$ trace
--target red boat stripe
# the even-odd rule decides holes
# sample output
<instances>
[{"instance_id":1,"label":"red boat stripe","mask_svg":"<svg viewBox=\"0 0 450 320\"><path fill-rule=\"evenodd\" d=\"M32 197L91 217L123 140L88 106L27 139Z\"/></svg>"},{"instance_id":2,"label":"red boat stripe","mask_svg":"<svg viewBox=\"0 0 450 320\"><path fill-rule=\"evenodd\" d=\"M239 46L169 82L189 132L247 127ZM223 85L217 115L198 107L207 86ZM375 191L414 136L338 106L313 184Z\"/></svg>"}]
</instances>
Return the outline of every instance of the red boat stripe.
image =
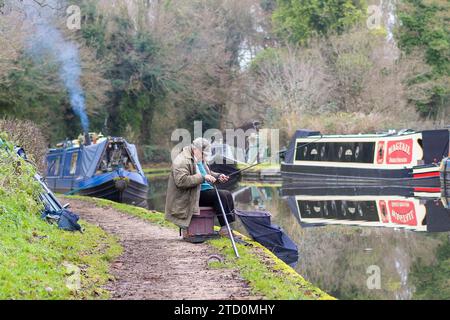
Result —
<instances>
[{"instance_id":1,"label":"red boat stripe","mask_svg":"<svg viewBox=\"0 0 450 320\"><path fill-rule=\"evenodd\" d=\"M421 173L415 174L414 173L413 178L417 179L416 178L437 177L441 176L440 175L440 172L430 172L428 173Z\"/></svg>"},{"instance_id":2,"label":"red boat stripe","mask_svg":"<svg viewBox=\"0 0 450 320\"><path fill-rule=\"evenodd\" d=\"M439 188L433 188L421 187L417 187L413 189L415 190L413 191L418 192L439 192L442 190Z\"/></svg>"}]
</instances>

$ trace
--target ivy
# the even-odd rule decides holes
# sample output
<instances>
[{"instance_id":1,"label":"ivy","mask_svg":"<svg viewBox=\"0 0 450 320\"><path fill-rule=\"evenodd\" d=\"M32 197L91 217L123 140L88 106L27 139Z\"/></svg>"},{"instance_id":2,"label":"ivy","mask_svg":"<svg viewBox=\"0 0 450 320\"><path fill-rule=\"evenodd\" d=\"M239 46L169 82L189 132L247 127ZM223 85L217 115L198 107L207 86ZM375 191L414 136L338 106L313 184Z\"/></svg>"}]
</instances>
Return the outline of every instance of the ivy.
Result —
<instances>
[{"instance_id":1,"label":"ivy","mask_svg":"<svg viewBox=\"0 0 450 320\"><path fill-rule=\"evenodd\" d=\"M277 0L277 8L273 14L273 19L276 31L280 37L292 43L305 44L311 36L318 35L324 36L331 32L335 32L340 33L346 30L351 26L361 21L365 14L365 10L366 6L364 1L352 0L327 0L323 1L317 0Z\"/></svg>"},{"instance_id":2,"label":"ivy","mask_svg":"<svg viewBox=\"0 0 450 320\"><path fill-rule=\"evenodd\" d=\"M450 17L450 2L445 0L434 0L425 2L417 0L404 0L399 9L399 17L401 24L398 30L398 41L400 48L409 54L415 50L419 50L425 52L425 61L433 68L430 74L418 76L412 81L416 83L430 83L427 93L428 97L421 101L416 101L417 108L423 116L431 116L436 117L442 109L448 107L450 95L450 89L448 85L450 74L450 31L449 27Z\"/></svg>"}]
</instances>

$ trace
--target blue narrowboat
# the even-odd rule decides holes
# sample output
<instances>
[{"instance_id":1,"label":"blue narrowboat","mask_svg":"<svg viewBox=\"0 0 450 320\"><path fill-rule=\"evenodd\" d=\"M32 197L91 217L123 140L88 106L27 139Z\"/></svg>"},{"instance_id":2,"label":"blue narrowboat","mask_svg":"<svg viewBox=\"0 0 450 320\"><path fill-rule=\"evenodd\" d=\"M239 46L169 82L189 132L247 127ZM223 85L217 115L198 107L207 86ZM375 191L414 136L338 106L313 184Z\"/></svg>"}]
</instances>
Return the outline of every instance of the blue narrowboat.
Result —
<instances>
[{"instance_id":1,"label":"blue narrowboat","mask_svg":"<svg viewBox=\"0 0 450 320\"><path fill-rule=\"evenodd\" d=\"M129 143L121 137L105 137L92 139L88 137L63 144L59 147L50 150L47 156L47 167L46 182L50 189L55 192L69 194L76 194L106 199L118 202L142 206L147 206L148 181L139 162L135 145ZM83 144L83 140L89 142Z\"/></svg>"}]
</instances>

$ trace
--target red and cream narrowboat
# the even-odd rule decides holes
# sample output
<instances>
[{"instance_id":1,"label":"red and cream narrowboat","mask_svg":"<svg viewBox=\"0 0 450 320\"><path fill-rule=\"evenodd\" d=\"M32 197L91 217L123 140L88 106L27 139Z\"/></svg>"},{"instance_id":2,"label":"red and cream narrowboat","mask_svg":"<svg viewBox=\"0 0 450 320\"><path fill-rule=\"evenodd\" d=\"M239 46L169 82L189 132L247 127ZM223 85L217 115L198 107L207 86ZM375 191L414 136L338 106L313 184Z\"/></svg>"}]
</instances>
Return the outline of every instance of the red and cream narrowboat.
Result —
<instances>
[{"instance_id":1,"label":"red and cream narrowboat","mask_svg":"<svg viewBox=\"0 0 450 320\"><path fill-rule=\"evenodd\" d=\"M449 130L414 131L406 130L395 133L347 135L323 135L318 132L303 130L298 130L293 138L285 155L285 160L280 168L284 179L301 179L302 183L341 184L371 184L382 185L415 186L423 188L423 191L433 191L426 188L440 188L440 166L442 159L448 155L449 147Z\"/></svg>"}]
</instances>

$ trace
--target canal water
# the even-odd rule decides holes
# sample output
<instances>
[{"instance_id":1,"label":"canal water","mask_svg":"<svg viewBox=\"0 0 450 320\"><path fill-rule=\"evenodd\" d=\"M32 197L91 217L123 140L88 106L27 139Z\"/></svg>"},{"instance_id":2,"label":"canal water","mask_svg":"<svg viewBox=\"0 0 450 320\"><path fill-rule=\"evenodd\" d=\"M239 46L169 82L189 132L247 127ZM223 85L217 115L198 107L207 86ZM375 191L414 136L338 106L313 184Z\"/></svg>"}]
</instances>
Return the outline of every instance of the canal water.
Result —
<instances>
[{"instance_id":1,"label":"canal water","mask_svg":"<svg viewBox=\"0 0 450 320\"><path fill-rule=\"evenodd\" d=\"M445 208L446 203L437 195L419 193L406 189L360 189L350 188L329 189L323 188L317 189L285 184L256 184L242 182L231 188L238 209L268 211L272 216L272 222L280 226L297 245L299 250L299 260L295 266L295 270L309 281L339 299L450 299L450 211ZM150 177L149 209L164 211L167 182L165 178L154 179ZM239 222L236 229L246 234L244 227Z\"/></svg>"}]
</instances>

